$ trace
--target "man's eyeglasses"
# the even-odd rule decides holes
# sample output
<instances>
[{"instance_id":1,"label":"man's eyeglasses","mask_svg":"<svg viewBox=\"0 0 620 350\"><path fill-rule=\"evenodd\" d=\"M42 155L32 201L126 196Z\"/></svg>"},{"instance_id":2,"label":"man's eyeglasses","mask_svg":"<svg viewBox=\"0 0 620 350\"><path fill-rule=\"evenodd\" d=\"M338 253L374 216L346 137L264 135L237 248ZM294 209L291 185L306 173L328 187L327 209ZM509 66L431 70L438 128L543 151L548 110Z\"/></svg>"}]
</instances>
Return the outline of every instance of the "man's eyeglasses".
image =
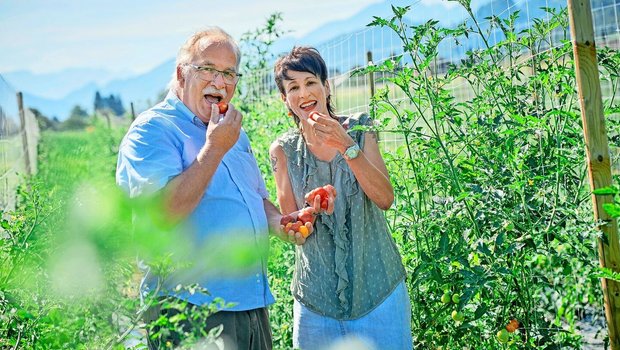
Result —
<instances>
[{"instance_id":1,"label":"man's eyeglasses","mask_svg":"<svg viewBox=\"0 0 620 350\"><path fill-rule=\"evenodd\" d=\"M186 64L188 65L197 71L198 78L204 81L214 81L219 74L223 79L226 84L233 84L237 82L242 75L236 72L232 71L221 71L217 69L207 66L199 66L192 64Z\"/></svg>"}]
</instances>

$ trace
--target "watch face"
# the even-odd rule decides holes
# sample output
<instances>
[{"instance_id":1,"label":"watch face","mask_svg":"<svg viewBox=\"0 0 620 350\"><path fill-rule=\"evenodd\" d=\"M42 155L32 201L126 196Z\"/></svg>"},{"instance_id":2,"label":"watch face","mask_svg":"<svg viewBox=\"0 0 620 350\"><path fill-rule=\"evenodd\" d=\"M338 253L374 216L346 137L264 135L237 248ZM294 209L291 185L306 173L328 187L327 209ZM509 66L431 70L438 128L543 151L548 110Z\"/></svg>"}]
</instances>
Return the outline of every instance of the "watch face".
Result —
<instances>
[{"instance_id":1,"label":"watch face","mask_svg":"<svg viewBox=\"0 0 620 350\"><path fill-rule=\"evenodd\" d=\"M357 157L359 153L360 149L358 145L354 145L350 147L345 151L345 156L349 159L353 159Z\"/></svg>"}]
</instances>

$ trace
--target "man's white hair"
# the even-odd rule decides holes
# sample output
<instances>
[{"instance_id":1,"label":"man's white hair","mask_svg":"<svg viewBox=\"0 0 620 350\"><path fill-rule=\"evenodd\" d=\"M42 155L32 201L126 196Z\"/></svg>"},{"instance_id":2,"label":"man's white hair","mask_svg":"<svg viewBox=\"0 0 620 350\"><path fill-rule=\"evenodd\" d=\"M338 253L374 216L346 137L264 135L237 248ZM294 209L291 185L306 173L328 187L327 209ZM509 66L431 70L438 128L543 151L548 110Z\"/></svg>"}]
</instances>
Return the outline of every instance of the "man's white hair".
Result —
<instances>
[{"instance_id":1,"label":"man's white hair","mask_svg":"<svg viewBox=\"0 0 620 350\"><path fill-rule=\"evenodd\" d=\"M180 86L177 77L177 70L179 66L182 72L182 76L185 77L191 68L188 65L196 54L200 48L200 44L204 38L206 39L221 43L228 43L232 47L237 59L236 68L239 68L241 57L239 46L234 38L222 29L218 27L213 26L197 32L190 36L187 40L181 47L177 55L175 67L170 81L168 84L168 88L176 92Z\"/></svg>"}]
</instances>

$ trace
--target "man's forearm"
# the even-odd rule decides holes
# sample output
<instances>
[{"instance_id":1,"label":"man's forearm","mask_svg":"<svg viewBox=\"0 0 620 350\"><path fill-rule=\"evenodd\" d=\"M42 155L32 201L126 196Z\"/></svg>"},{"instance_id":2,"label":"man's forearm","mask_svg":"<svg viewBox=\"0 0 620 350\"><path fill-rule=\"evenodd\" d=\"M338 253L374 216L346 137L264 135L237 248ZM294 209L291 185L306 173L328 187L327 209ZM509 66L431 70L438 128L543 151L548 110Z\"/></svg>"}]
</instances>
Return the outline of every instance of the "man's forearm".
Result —
<instances>
[{"instance_id":1,"label":"man's forearm","mask_svg":"<svg viewBox=\"0 0 620 350\"><path fill-rule=\"evenodd\" d=\"M188 216L196 207L203 196L225 153L212 149L204 148L198 155L196 159L191 166L173 179L165 186L164 193L165 207L172 220L176 221L181 220Z\"/></svg>"},{"instance_id":2,"label":"man's forearm","mask_svg":"<svg viewBox=\"0 0 620 350\"><path fill-rule=\"evenodd\" d=\"M269 227L270 232L279 232L280 220L282 216L280 211L269 199L263 199L264 207Z\"/></svg>"}]
</instances>

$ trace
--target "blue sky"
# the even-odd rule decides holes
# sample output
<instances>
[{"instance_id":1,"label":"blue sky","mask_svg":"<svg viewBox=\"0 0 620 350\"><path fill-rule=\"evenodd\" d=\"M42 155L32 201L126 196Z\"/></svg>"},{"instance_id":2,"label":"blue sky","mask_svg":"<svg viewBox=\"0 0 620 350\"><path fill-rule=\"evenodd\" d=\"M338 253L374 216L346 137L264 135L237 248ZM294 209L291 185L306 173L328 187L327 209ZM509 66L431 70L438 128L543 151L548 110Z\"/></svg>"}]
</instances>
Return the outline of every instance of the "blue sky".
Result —
<instances>
[{"instance_id":1,"label":"blue sky","mask_svg":"<svg viewBox=\"0 0 620 350\"><path fill-rule=\"evenodd\" d=\"M290 35L299 37L328 22L348 18L369 5L383 0L280 0L270 1L248 0L210 1L114 0L102 1L48 0L0 0L0 47L3 53L0 57L0 72L26 70L36 73L47 73L59 71L66 68L99 68L119 73L142 73L175 56L178 48L187 36L206 25L218 25L237 38L247 31L261 26L269 15L276 11L282 12L284 17L283 28L294 31ZM453 6L456 4L438 0L420 0L424 2Z\"/></svg>"}]
</instances>

